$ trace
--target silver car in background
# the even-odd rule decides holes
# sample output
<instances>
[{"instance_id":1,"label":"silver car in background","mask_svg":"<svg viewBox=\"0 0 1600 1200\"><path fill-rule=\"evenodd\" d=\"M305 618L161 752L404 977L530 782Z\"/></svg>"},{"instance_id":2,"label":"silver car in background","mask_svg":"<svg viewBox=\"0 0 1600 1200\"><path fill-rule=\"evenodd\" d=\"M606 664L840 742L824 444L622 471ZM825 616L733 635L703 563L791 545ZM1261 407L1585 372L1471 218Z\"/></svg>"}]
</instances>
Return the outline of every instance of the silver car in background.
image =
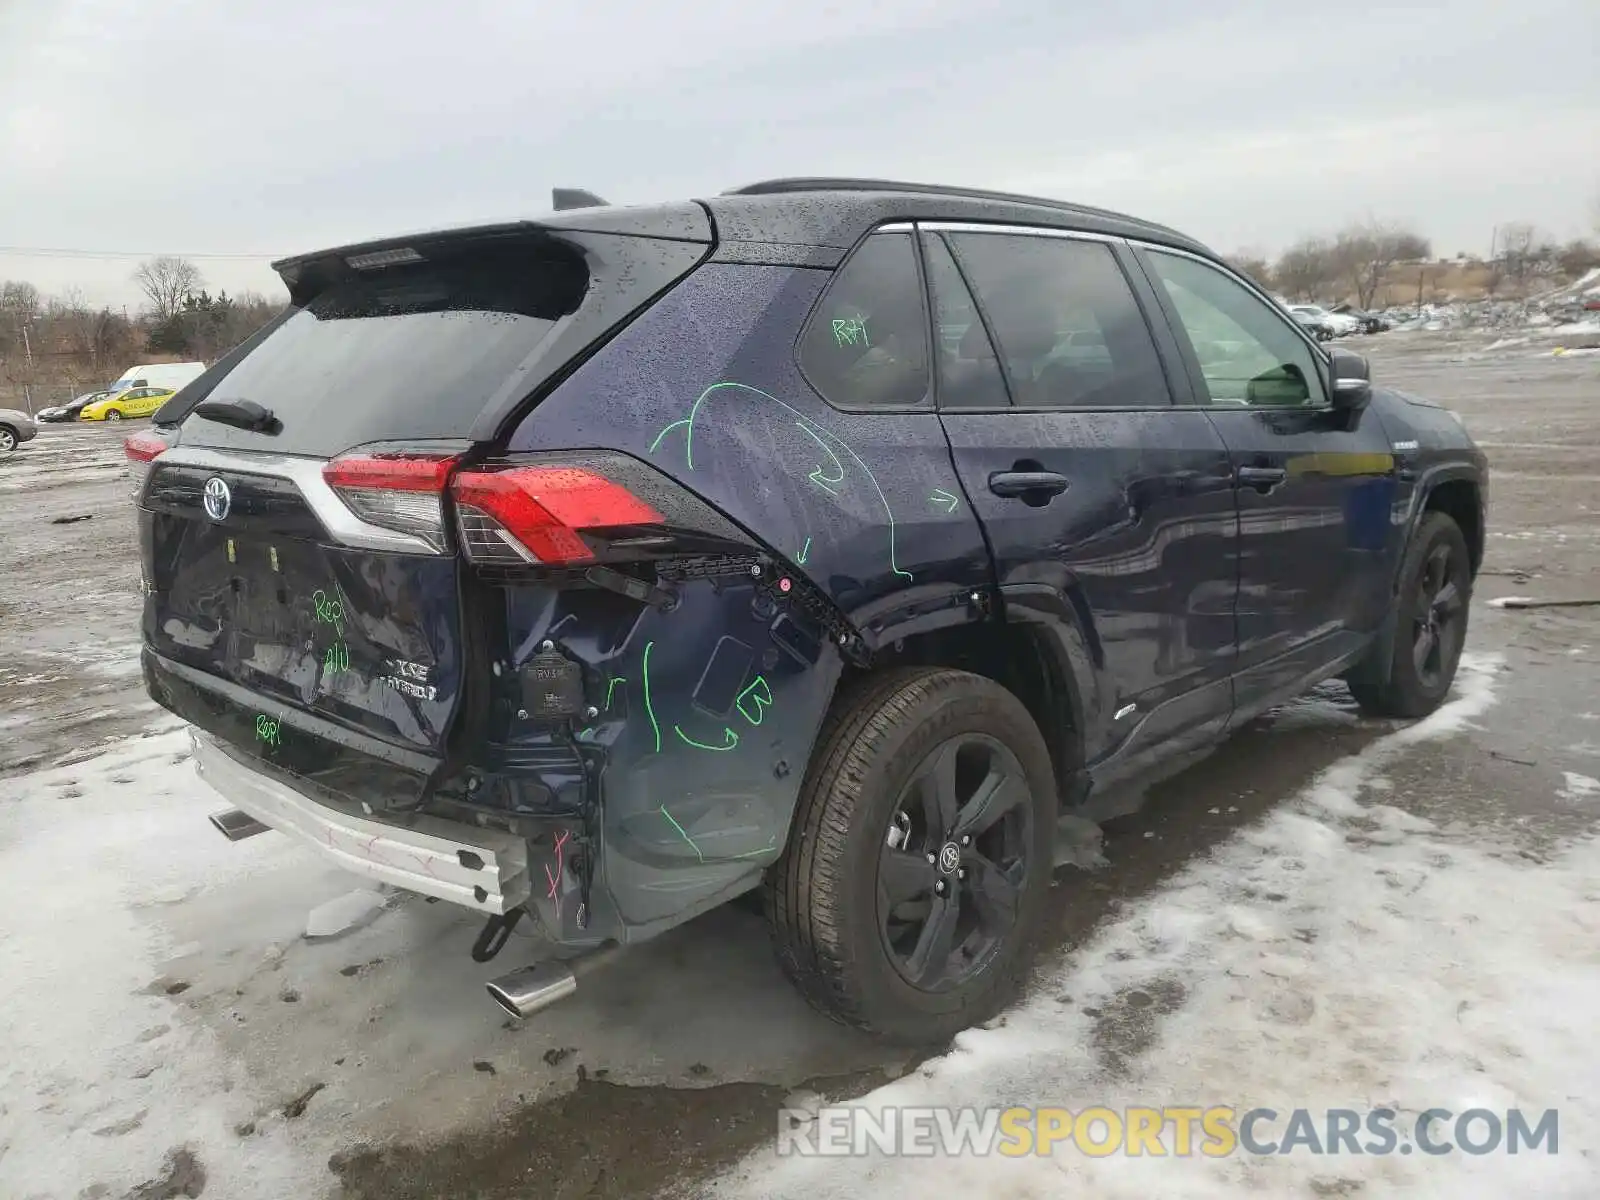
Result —
<instances>
[{"instance_id":1,"label":"silver car in background","mask_svg":"<svg viewBox=\"0 0 1600 1200\"><path fill-rule=\"evenodd\" d=\"M18 410L0 409L0 455L7 454L13 451L22 443L32 440L37 434L37 426L33 418L27 414Z\"/></svg>"}]
</instances>

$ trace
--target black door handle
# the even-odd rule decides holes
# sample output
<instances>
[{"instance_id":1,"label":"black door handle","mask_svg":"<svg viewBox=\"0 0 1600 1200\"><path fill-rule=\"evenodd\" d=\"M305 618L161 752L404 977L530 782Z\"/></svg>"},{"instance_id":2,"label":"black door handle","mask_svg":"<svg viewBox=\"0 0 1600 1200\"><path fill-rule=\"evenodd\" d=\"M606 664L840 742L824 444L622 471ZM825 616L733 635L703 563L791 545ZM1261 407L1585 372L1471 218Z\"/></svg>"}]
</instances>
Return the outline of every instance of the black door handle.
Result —
<instances>
[{"instance_id":1,"label":"black door handle","mask_svg":"<svg viewBox=\"0 0 1600 1200\"><path fill-rule=\"evenodd\" d=\"M1267 492L1285 481L1287 477L1286 469L1279 467L1244 466L1237 469L1237 478L1240 485L1252 487L1261 492Z\"/></svg>"},{"instance_id":2,"label":"black door handle","mask_svg":"<svg viewBox=\"0 0 1600 1200\"><path fill-rule=\"evenodd\" d=\"M1010 498L1037 498L1046 499L1058 495L1068 489L1070 481L1067 477L1058 473L1046 471L1007 471L991 473L988 480L989 489L994 495Z\"/></svg>"}]
</instances>

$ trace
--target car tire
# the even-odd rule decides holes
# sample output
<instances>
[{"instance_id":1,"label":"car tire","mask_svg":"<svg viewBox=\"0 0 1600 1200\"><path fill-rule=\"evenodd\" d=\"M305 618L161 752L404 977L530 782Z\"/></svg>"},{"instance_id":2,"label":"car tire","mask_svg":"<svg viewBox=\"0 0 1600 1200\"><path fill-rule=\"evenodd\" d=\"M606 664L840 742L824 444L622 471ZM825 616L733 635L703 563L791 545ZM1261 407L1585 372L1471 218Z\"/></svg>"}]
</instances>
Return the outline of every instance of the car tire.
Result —
<instances>
[{"instance_id":1,"label":"car tire","mask_svg":"<svg viewBox=\"0 0 1600 1200\"><path fill-rule=\"evenodd\" d=\"M20 442L15 430L8 426L0 425L0 454L7 454L16 450Z\"/></svg>"},{"instance_id":2,"label":"car tire","mask_svg":"<svg viewBox=\"0 0 1600 1200\"><path fill-rule=\"evenodd\" d=\"M1359 706L1368 715L1418 719L1434 711L1445 699L1452 685L1466 634L1472 584L1470 553L1463 532L1452 518L1439 511L1424 514L1406 551L1395 603L1399 605L1386 678L1375 660L1368 658L1345 678Z\"/></svg>"},{"instance_id":3,"label":"car tire","mask_svg":"<svg viewBox=\"0 0 1600 1200\"><path fill-rule=\"evenodd\" d=\"M109 421L121 421L123 418L121 412L113 409L107 412L105 419Z\"/></svg>"},{"instance_id":4,"label":"car tire","mask_svg":"<svg viewBox=\"0 0 1600 1200\"><path fill-rule=\"evenodd\" d=\"M1031 715L1012 693L985 677L946 668L906 668L870 677L835 700L804 778L786 850L764 880L765 907L780 965L808 1002L831 1018L891 1041L920 1045L941 1042L998 1011L1017 995L1038 945L1050 884L1057 794L1050 754Z\"/></svg>"}]
</instances>

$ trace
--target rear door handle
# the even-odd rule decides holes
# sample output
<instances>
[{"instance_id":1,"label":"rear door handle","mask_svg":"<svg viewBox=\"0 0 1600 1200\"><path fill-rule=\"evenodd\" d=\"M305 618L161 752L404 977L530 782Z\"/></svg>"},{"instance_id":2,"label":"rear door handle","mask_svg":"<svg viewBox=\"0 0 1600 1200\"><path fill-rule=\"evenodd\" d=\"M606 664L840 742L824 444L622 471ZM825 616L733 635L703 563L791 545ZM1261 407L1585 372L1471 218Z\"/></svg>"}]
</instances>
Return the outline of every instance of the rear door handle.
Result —
<instances>
[{"instance_id":1,"label":"rear door handle","mask_svg":"<svg viewBox=\"0 0 1600 1200\"><path fill-rule=\"evenodd\" d=\"M1269 491L1286 480L1287 472L1285 468L1277 467L1245 466L1237 468L1236 476L1240 485L1252 487L1261 492Z\"/></svg>"},{"instance_id":2,"label":"rear door handle","mask_svg":"<svg viewBox=\"0 0 1600 1200\"><path fill-rule=\"evenodd\" d=\"M1008 498L1024 498L1036 496L1043 498L1054 497L1068 489L1070 482L1067 477L1058 473L1046 471L1009 471L992 473L988 480L989 490L995 495Z\"/></svg>"}]
</instances>

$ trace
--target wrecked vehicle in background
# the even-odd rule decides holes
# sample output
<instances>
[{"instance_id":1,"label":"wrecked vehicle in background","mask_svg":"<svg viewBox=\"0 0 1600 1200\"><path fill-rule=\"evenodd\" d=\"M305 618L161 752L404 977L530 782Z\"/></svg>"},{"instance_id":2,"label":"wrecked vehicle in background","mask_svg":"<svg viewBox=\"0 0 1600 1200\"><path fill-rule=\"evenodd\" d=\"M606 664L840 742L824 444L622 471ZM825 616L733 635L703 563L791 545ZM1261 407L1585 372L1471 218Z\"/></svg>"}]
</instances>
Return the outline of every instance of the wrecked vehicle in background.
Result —
<instances>
[{"instance_id":1,"label":"wrecked vehicle in background","mask_svg":"<svg viewBox=\"0 0 1600 1200\"><path fill-rule=\"evenodd\" d=\"M486 918L474 957L491 959L523 918L569 955L641 941L758 888L783 968L809 1001L832 1017L894 1040L934 1042L992 1014L1016 995L1046 926L1056 820L1097 791L1207 743L1319 680L1343 674L1367 711L1418 717L1443 701L1455 672L1484 537L1485 463L1457 419L1427 402L1374 387L1360 355L1321 349L1256 287L1185 235L1129 217L1042 199L874 181L789 179L684 204L563 209L546 218L348 246L279 262L291 306L162 408L152 431L128 438L142 546L144 681L156 701L193 724L198 772L234 807L213 820L232 839L277 828L354 873L458 904ZM582 957L516 969L489 985L498 1003L524 1017L573 990Z\"/></svg>"},{"instance_id":2,"label":"wrecked vehicle in background","mask_svg":"<svg viewBox=\"0 0 1600 1200\"><path fill-rule=\"evenodd\" d=\"M38 430L33 418L23 411L0 408L0 454L8 454L16 450L19 445L36 438Z\"/></svg>"}]
</instances>

